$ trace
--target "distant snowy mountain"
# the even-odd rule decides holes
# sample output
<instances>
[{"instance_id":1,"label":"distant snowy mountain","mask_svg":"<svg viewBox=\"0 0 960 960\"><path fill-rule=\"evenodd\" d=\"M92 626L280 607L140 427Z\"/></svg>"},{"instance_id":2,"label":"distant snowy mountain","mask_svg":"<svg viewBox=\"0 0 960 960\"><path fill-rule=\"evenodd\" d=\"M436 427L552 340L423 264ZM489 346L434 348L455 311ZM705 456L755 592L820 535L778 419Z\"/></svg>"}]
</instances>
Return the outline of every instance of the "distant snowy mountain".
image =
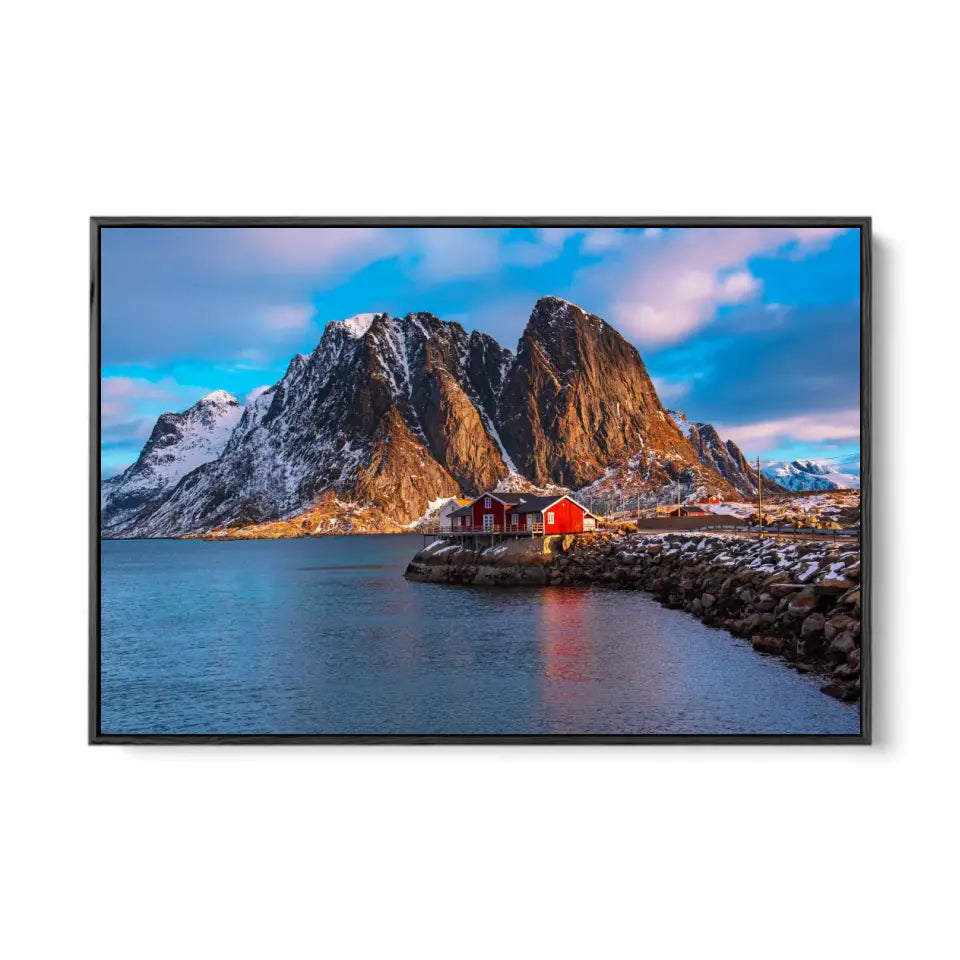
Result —
<instances>
[{"instance_id":1,"label":"distant snowy mountain","mask_svg":"<svg viewBox=\"0 0 960 960\"><path fill-rule=\"evenodd\" d=\"M763 465L762 471L765 475L791 491L829 490L838 489L859 489L860 484L859 467L859 460L854 458L845 458L838 460L797 460L786 462L773 462Z\"/></svg>"},{"instance_id":2,"label":"distant snowy mountain","mask_svg":"<svg viewBox=\"0 0 960 960\"><path fill-rule=\"evenodd\" d=\"M218 459L241 418L243 409L234 397L221 389L206 396L182 413L164 413L158 420L137 461L121 473L104 481L101 486L101 524L104 531L133 517L148 503L158 499L172 489L181 478L203 464Z\"/></svg>"}]
</instances>

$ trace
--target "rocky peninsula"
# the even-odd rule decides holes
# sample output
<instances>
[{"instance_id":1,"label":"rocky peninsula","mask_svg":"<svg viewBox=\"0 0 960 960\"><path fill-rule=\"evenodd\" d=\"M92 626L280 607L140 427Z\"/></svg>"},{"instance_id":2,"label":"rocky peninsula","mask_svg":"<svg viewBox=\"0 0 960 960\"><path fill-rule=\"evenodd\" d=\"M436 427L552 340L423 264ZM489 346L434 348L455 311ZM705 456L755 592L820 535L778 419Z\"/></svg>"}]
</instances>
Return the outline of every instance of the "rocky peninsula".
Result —
<instances>
[{"instance_id":1,"label":"rocky peninsula","mask_svg":"<svg viewBox=\"0 0 960 960\"><path fill-rule=\"evenodd\" d=\"M847 702L860 699L861 618L860 551L856 541L796 540L725 535L600 532L596 534L506 541L493 546L475 548L440 539L421 550L408 565L405 575L410 580L443 584L510 585L597 585L613 589L644 590L667 607L684 610L710 625L747 639L758 653L780 657L800 671L824 676L823 692Z\"/></svg>"}]
</instances>

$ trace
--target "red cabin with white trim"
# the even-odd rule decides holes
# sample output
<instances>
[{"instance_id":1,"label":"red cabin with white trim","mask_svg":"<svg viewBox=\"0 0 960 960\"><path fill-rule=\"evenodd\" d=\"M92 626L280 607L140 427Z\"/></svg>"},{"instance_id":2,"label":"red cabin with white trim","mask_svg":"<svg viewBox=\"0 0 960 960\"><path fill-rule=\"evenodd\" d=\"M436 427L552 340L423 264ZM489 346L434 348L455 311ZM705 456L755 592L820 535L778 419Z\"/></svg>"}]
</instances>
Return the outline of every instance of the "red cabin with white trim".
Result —
<instances>
[{"instance_id":1,"label":"red cabin with white trim","mask_svg":"<svg viewBox=\"0 0 960 960\"><path fill-rule=\"evenodd\" d=\"M584 506L566 495L558 497L494 492L483 493L469 505L451 513L452 532L471 533L543 534L549 535L587 532L596 529L596 517Z\"/></svg>"}]
</instances>

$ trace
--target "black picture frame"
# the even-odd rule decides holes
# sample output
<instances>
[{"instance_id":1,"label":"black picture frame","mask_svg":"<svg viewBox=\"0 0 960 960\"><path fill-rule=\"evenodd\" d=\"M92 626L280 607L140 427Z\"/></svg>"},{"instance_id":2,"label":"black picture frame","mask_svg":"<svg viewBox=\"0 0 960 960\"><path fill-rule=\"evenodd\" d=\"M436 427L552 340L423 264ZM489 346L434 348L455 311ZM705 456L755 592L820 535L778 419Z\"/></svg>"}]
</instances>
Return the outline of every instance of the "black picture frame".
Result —
<instances>
[{"instance_id":1,"label":"black picture frame","mask_svg":"<svg viewBox=\"0 0 960 960\"><path fill-rule=\"evenodd\" d=\"M744 217L514 216L370 217L168 216L95 216L90 218L90 295L89 600L88 744L121 744L551 744L830 744L869 745L872 740L872 660L871 637L872 579L872 452L871 448L872 344L872 217L860 216ZM633 227L842 227L860 230L860 428L861 462L861 719L860 734L812 734L600 735L505 735L463 734L447 735L207 734L201 735L105 734L100 731L100 630L101 626L100 513L100 322L101 290L100 231L107 227L181 228L186 227L364 227Z\"/></svg>"}]
</instances>

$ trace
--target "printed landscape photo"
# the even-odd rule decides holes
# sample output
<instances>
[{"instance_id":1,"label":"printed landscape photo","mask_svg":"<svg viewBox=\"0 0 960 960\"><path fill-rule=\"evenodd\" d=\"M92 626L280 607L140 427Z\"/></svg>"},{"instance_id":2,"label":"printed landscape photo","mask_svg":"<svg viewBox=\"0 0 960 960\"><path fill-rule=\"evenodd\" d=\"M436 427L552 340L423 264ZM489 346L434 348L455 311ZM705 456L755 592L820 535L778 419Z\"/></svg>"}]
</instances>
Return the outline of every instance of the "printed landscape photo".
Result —
<instances>
[{"instance_id":1,"label":"printed landscape photo","mask_svg":"<svg viewBox=\"0 0 960 960\"><path fill-rule=\"evenodd\" d=\"M95 644L94 739L191 736L436 737L863 737L865 720L861 682L861 341L867 221L722 225L393 225L133 224L95 221L95 320L99 325L99 620Z\"/></svg>"}]
</instances>

